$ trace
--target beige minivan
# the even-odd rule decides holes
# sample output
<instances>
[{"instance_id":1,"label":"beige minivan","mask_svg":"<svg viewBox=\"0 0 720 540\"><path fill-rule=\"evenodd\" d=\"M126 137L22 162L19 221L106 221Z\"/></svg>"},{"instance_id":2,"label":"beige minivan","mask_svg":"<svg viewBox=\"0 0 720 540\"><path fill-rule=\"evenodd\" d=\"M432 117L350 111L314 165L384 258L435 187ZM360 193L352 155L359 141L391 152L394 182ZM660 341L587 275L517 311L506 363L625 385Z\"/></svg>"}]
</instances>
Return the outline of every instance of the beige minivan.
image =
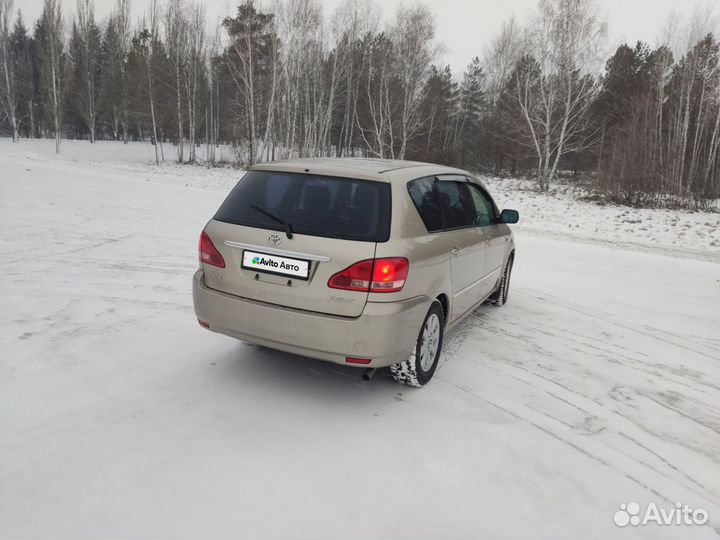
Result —
<instances>
[{"instance_id":1,"label":"beige minivan","mask_svg":"<svg viewBox=\"0 0 720 540\"><path fill-rule=\"evenodd\" d=\"M193 281L194 306L200 325L213 331L267 347L345 365L365 368L364 377L368 380L376 368L389 366L395 381L420 387L431 379L438 363L444 334L484 301L502 306L507 300L515 249L510 224L519 221L516 210L499 211L482 183L466 171L425 163L371 159L302 159L256 165L240 180L202 232L199 244L200 267Z\"/></svg>"}]
</instances>

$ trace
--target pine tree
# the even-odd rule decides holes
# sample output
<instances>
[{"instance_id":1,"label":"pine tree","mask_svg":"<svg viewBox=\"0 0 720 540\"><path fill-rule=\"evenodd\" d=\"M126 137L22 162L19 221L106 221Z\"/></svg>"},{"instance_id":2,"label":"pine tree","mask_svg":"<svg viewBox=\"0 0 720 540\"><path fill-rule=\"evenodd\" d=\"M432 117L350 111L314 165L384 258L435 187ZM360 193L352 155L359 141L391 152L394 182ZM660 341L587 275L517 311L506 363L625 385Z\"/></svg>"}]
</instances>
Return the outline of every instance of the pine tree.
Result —
<instances>
[{"instance_id":1,"label":"pine tree","mask_svg":"<svg viewBox=\"0 0 720 540\"><path fill-rule=\"evenodd\" d=\"M484 86L485 88L485 77L479 57L475 57L467 67L460 87L459 108L454 145L460 149L460 164L464 167L477 167L480 162L480 155L487 142L483 140L483 120L487 113Z\"/></svg>"},{"instance_id":2,"label":"pine tree","mask_svg":"<svg viewBox=\"0 0 720 540\"><path fill-rule=\"evenodd\" d=\"M10 40L10 47L18 99L17 119L18 125L18 132L28 137L34 137L34 104L35 90L33 78L33 60L32 56L33 44L24 23L22 13L18 12Z\"/></svg>"}]
</instances>

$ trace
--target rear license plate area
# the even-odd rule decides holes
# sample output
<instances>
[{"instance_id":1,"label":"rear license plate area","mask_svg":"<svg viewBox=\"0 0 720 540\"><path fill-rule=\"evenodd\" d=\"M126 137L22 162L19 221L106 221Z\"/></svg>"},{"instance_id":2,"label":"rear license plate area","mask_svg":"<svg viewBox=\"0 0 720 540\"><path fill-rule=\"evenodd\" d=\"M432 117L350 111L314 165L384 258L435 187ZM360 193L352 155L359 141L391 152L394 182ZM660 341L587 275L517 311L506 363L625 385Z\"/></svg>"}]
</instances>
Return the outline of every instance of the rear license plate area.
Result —
<instances>
[{"instance_id":1,"label":"rear license plate area","mask_svg":"<svg viewBox=\"0 0 720 540\"><path fill-rule=\"evenodd\" d=\"M248 250L243 250L241 266L244 269L256 272L264 273L304 280L309 280L310 261L302 259L281 256Z\"/></svg>"}]
</instances>

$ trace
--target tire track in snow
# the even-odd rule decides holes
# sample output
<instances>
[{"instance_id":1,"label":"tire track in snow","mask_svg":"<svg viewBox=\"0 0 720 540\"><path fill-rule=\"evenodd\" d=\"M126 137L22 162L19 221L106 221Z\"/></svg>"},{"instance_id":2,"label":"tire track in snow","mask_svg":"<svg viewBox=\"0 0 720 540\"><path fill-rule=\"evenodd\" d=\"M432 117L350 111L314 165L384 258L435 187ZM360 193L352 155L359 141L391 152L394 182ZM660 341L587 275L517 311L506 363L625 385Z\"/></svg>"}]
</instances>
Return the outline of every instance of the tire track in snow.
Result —
<instances>
[{"instance_id":1,"label":"tire track in snow","mask_svg":"<svg viewBox=\"0 0 720 540\"><path fill-rule=\"evenodd\" d=\"M662 494L663 489L652 487L659 479L661 483L672 482L680 485L695 496L720 506L718 494L690 474L684 472L659 453L629 434L638 429L658 442L669 439L666 433L658 433L606 403L569 386L551 375L546 375L517 361L511 360L499 354L483 353L480 360L470 360L501 376L522 384L526 388L538 389L553 399L586 416L584 433L573 423L547 411L526 399L514 402L514 406L501 405L495 400L477 395L465 385L452 382L442 371L439 378L476 396L564 442L586 455L623 474L628 478L666 500L674 503L675 499ZM547 359L552 358L552 354L526 336L516 334L498 324L508 323L492 318L496 311L484 312L479 308L477 313L459 326L448 341L443 364L447 364L456 355L467 361L467 339L485 335L500 336L514 341ZM555 429L544 425L543 421L528 418L523 409L529 410L575 436L593 436L603 432L608 425L616 426L619 421L623 422L614 432L650 458L660 462L658 467L631 449L603 442L605 455L609 451L620 460L632 460L637 466L630 468L614 464L612 460L598 456L582 442L570 441ZM631 362L639 362L640 366L626 364L616 361L620 368L629 368L650 376L648 369L667 369L674 376L671 382L693 391L692 386L679 379L684 377L666 365L627 358ZM694 453L700 453L715 462L719 461L715 453L676 438L670 442L681 446ZM606 361L612 360L606 349L575 339L576 344L585 346L591 354ZM653 398L655 402L682 416L690 416ZM638 470L638 466L644 472L638 476L625 474L624 470ZM625 355L638 353L624 347L618 347ZM537 328L525 324L526 332L538 332ZM662 466L671 469L673 478L662 471ZM699 391L705 397L712 397L710 391ZM588 335L588 341L599 342L597 338ZM714 430L713 426L700 423L703 427ZM575 338L583 338L582 334L573 332ZM558 335L551 332L539 331L545 335ZM577 348L579 352L587 355L588 351ZM633 391L639 396L647 398L649 396ZM710 384L708 389L715 390L715 386ZM593 374L588 372L584 374L587 378ZM518 369L524 376L517 376ZM644 334L653 339L657 336ZM615 417L610 421L608 415ZM551 390L548 384L556 388Z\"/></svg>"},{"instance_id":2,"label":"tire track in snow","mask_svg":"<svg viewBox=\"0 0 720 540\"><path fill-rule=\"evenodd\" d=\"M600 315L591 313L587 308L583 309L567 302L563 302L549 298L548 295L537 295L537 291L530 293L521 290L516 292L530 296L540 301L549 303L594 319L601 319L605 322L626 330L640 334L651 338L705 357L711 360L716 360L716 357L707 353L656 335L658 331L668 333L659 329L653 328L654 332L645 331L619 322L613 319L611 314L597 310ZM680 339L684 339L684 337L673 334L670 335Z\"/></svg>"},{"instance_id":3,"label":"tire track in snow","mask_svg":"<svg viewBox=\"0 0 720 540\"><path fill-rule=\"evenodd\" d=\"M667 503L674 503L675 501L633 476L618 468L605 459L583 448L577 444L562 436L555 431L544 426L522 414L515 412L509 408L477 394L468 387L463 385L442 379L446 383L463 392L485 403L522 422L527 424L569 447L575 450L586 457L612 470L627 479L658 497Z\"/></svg>"}]
</instances>

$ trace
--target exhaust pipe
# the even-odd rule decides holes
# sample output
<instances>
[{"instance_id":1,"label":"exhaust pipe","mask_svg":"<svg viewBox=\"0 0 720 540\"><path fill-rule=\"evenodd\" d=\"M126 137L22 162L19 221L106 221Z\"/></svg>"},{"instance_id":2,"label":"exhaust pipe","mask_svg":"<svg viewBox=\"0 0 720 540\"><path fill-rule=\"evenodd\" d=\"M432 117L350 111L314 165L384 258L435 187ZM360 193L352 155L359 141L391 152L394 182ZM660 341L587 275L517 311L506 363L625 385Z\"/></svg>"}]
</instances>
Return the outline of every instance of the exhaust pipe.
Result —
<instances>
[{"instance_id":1,"label":"exhaust pipe","mask_svg":"<svg viewBox=\"0 0 720 540\"><path fill-rule=\"evenodd\" d=\"M368 381L370 381L375 373L376 372L376 368L368 368L363 372L362 376L363 380Z\"/></svg>"}]
</instances>

